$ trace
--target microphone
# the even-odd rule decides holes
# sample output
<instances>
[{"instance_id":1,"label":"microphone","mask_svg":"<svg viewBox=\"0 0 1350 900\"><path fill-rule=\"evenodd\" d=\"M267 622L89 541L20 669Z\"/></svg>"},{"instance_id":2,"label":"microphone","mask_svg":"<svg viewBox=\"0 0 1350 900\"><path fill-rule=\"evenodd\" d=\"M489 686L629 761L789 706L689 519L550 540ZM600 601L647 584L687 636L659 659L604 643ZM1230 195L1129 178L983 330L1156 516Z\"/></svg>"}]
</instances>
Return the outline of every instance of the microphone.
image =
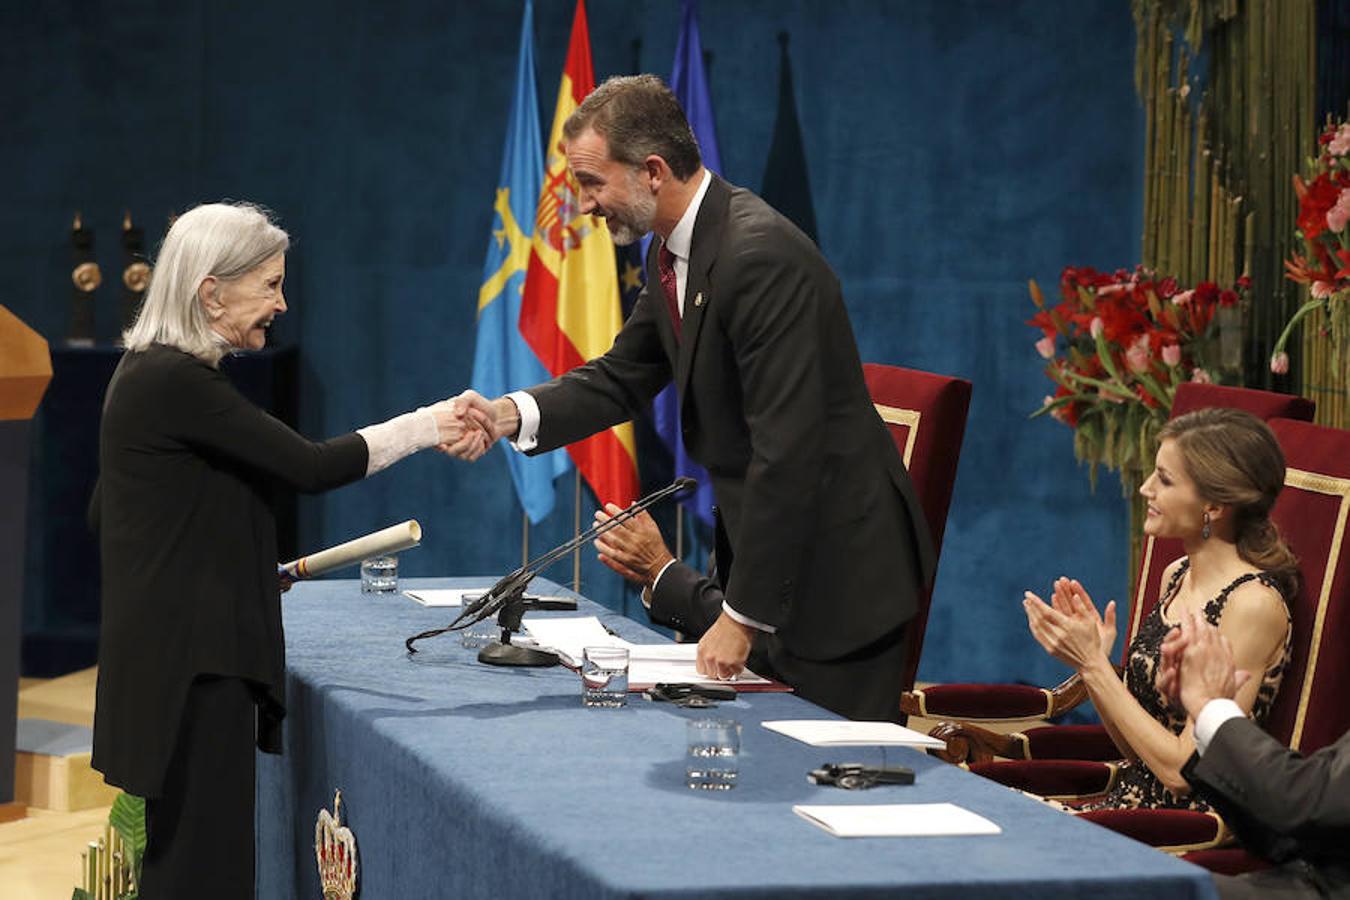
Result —
<instances>
[{"instance_id":1,"label":"microphone","mask_svg":"<svg viewBox=\"0 0 1350 900\"><path fill-rule=\"evenodd\" d=\"M633 518L666 498L686 493L698 487L697 479L681 476L670 484L644 497L621 512L539 556L500 579L480 597L465 606L457 617L446 627L423 632L407 639L405 645L409 652L415 653L414 643L421 639L468 627L499 612L511 599L522 595L529 582L541 571L587 542Z\"/></svg>"}]
</instances>

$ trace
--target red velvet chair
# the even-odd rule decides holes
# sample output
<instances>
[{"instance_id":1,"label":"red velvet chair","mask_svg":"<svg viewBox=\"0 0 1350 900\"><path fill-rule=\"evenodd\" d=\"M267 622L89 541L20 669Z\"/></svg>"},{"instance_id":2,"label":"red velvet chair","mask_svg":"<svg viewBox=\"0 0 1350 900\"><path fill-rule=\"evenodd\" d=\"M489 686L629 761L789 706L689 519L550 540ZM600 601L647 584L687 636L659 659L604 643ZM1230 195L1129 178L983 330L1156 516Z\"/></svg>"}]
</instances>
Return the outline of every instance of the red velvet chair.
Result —
<instances>
[{"instance_id":1,"label":"red velvet chair","mask_svg":"<svg viewBox=\"0 0 1350 900\"><path fill-rule=\"evenodd\" d=\"M1288 468L1285 487L1273 513L1284 537L1300 559L1303 583L1294 611L1294 655L1266 725L1267 732L1291 748L1307 755L1335 741L1350 728L1350 657L1344 650L1350 643L1350 542L1346 538L1350 515L1350 431L1285 420L1270 422L1285 452ZM1238 848L1191 851L1184 858L1215 871L1233 874L1267 865Z\"/></svg>"},{"instance_id":2,"label":"red velvet chair","mask_svg":"<svg viewBox=\"0 0 1350 900\"><path fill-rule=\"evenodd\" d=\"M1076 674L1052 689L1020 684L942 684L906 693L901 702L902 713L930 718L989 723L1028 723L1054 718L1070 710L1087 698ZM949 730L944 733L949 742L948 760L955 762L982 762L1000 756L1023 759L1067 757L1072 759L1107 760L1118 758L1118 751L1100 726L1060 727L1051 732L1040 729L1010 736L989 734L987 741L979 731ZM1278 417L1311 421L1315 405L1305 398L1257 390L1187 382L1178 386L1171 413L1173 417L1200 408L1219 406L1242 409L1267 420ZM1121 610L1123 627L1122 664L1129 644L1142 621L1157 603L1161 576L1167 565L1181 555L1180 543L1174 540L1155 541L1151 536L1145 542L1138 587L1131 603Z\"/></svg>"},{"instance_id":3,"label":"red velvet chair","mask_svg":"<svg viewBox=\"0 0 1350 900\"><path fill-rule=\"evenodd\" d=\"M1305 754L1333 742L1350 727L1350 657L1342 651L1350 640L1350 550L1345 539L1350 513L1350 431L1277 418L1270 423L1285 453L1288 467L1285 486L1271 516L1299 558L1303 582L1293 606L1292 660L1265 726L1274 738ZM1186 855L1187 859L1217 871L1229 873L1259 868L1265 864L1237 848L1222 847L1230 837L1217 815L1179 810L1122 809L1087 812L1082 817L1147 843ZM1045 761L1035 759L970 765L971 770L1004 783L1063 797L1092 787L1089 769L1097 769L1099 777L1114 774L1111 764L1062 759Z\"/></svg>"},{"instance_id":4,"label":"red velvet chair","mask_svg":"<svg viewBox=\"0 0 1350 900\"><path fill-rule=\"evenodd\" d=\"M863 366L864 378L878 413L889 429L910 475L925 513L933 539L935 552L940 553L966 422L972 389L970 381L905 368L868 363ZM907 631L909 645L904 687L913 687L931 601L931 590L923 592L919 608Z\"/></svg>"}]
</instances>

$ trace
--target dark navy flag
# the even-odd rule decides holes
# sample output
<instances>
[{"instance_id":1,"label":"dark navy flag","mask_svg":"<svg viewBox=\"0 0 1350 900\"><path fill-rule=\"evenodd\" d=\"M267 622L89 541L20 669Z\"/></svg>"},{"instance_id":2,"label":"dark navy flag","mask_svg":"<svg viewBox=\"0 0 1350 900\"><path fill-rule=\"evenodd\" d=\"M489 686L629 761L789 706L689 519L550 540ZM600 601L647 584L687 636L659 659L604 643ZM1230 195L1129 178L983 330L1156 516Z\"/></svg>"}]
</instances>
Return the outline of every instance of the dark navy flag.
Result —
<instances>
[{"instance_id":1,"label":"dark navy flag","mask_svg":"<svg viewBox=\"0 0 1350 900\"><path fill-rule=\"evenodd\" d=\"M671 88L681 103L699 145L704 166L721 175L721 162L717 145L715 123L703 62L703 54L698 29L696 0L682 0L682 23L670 83ZM655 430L672 454L674 474L678 477L692 477L698 481L699 489L692 496L681 501L687 509L708 525L712 524L713 494L711 480L705 469L688 456L682 440L678 399L672 384L655 397L653 409Z\"/></svg>"},{"instance_id":2,"label":"dark navy flag","mask_svg":"<svg viewBox=\"0 0 1350 900\"><path fill-rule=\"evenodd\" d=\"M795 224L814 241L819 243L802 136L796 105L791 64L788 48L789 38L787 32L780 32L778 37L781 48L778 110L773 137L766 164L761 197Z\"/></svg>"}]
</instances>

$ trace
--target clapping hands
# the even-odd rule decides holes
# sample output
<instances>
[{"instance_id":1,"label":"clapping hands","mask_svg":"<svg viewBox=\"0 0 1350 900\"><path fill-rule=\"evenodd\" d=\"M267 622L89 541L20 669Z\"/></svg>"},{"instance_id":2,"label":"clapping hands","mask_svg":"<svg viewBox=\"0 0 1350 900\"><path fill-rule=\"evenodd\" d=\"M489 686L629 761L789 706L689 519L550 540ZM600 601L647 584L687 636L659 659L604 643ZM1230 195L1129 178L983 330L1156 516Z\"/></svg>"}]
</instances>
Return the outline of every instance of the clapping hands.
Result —
<instances>
[{"instance_id":1,"label":"clapping hands","mask_svg":"<svg viewBox=\"0 0 1350 900\"><path fill-rule=\"evenodd\" d=\"M1116 608L1114 600L1107 604L1104 616L1100 615L1081 583L1076 580L1060 577L1053 585L1052 603L1048 605L1031 591L1025 592L1023 604L1032 635L1048 653L1078 671L1107 658L1116 639Z\"/></svg>"},{"instance_id":2,"label":"clapping hands","mask_svg":"<svg viewBox=\"0 0 1350 900\"><path fill-rule=\"evenodd\" d=\"M1220 697L1233 698L1237 692L1251 677L1248 671L1235 669L1231 647L1216 627L1205 620L1200 614L1192 612L1167 634L1162 645L1160 661L1155 676L1155 687L1161 696L1174 705L1185 709L1193 719L1208 701Z\"/></svg>"}]
</instances>

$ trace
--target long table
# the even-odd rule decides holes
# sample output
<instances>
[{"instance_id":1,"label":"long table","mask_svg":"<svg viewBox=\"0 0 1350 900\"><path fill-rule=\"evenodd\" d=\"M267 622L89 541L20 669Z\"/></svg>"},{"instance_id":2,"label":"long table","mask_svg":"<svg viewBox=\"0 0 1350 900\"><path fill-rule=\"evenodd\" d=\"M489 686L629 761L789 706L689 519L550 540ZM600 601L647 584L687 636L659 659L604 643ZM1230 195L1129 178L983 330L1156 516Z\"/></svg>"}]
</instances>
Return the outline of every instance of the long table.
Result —
<instances>
[{"instance_id":1,"label":"long table","mask_svg":"<svg viewBox=\"0 0 1350 900\"><path fill-rule=\"evenodd\" d=\"M258 757L258 897L270 899L320 897L313 847L315 816L342 789L344 817L359 843L362 900L393 898L594 898L975 897L1211 898L1215 892L1205 871L912 750L890 748L885 760L915 769L915 785L851 791L809 784L805 773L826 761L880 761L878 749L839 751L809 747L762 728L764 719L836 717L792 694L746 694L716 710L743 723L740 783L728 792L695 792L684 787L685 718L706 713L633 697L624 709L588 709L581 706L578 675L566 669L504 669L481 665L455 634L426 641L413 657L403 649L406 636L450 621L455 610L423 608L402 595L362 595L356 580L298 583L283 600L288 657L285 755ZM791 813L797 803L915 803L953 801L1000 824L1001 836L892 839L838 839ZM578 597L581 614L595 614L617 634L638 643L662 640L640 625ZM485 586L489 579L412 579L401 587ZM540 593L570 593L540 578L533 586Z\"/></svg>"}]
</instances>

